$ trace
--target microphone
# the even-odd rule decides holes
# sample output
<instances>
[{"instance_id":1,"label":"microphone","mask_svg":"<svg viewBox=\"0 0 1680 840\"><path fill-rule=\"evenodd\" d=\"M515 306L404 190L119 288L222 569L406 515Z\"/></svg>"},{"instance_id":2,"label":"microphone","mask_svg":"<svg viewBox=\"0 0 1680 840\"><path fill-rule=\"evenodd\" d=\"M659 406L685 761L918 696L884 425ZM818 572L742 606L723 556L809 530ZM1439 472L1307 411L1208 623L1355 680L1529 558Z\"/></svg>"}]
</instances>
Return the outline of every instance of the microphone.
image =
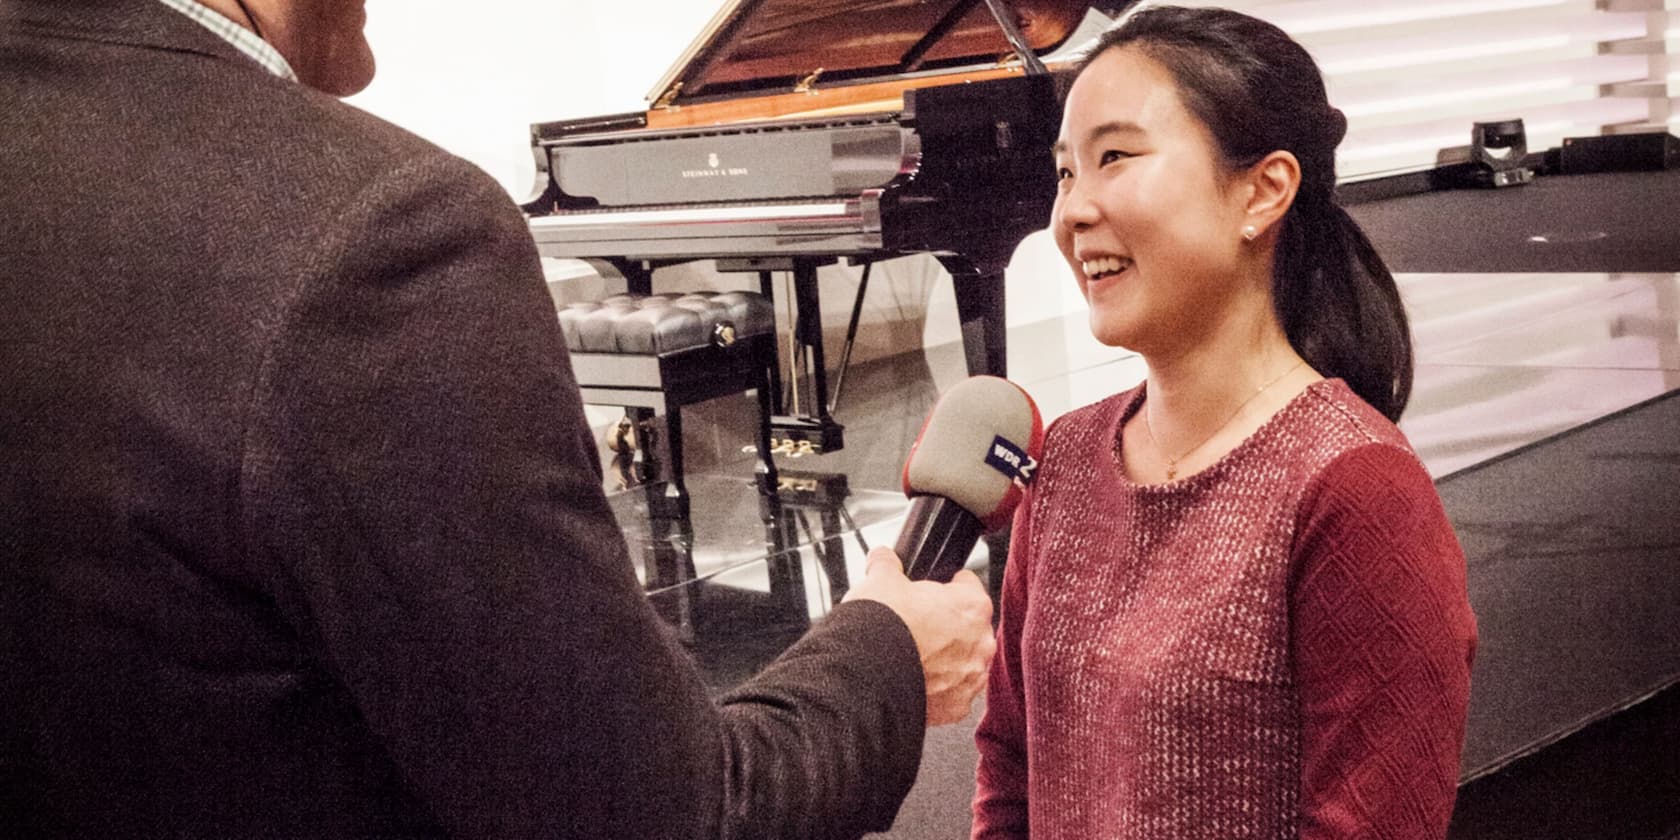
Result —
<instances>
[{"instance_id":1,"label":"microphone","mask_svg":"<svg viewBox=\"0 0 1680 840\"><path fill-rule=\"evenodd\" d=\"M977 376L964 380L943 394L929 415L904 465L903 487L912 504L895 547L911 580L948 581L963 568L980 535L1006 526L1037 469L1044 438L1042 421L1034 401L1017 385L999 377Z\"/></svg>"}]
</instances>

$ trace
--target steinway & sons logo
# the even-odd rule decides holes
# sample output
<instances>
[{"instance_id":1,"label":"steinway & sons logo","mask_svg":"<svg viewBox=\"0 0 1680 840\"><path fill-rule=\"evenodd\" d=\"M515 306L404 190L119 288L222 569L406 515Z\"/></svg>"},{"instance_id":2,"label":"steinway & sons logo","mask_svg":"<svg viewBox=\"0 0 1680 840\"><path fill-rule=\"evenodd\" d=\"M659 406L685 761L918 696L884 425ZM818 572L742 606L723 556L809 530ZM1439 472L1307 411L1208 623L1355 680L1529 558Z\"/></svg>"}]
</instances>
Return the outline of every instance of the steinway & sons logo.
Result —
<instances>
[{"instance_id":1,"label":"steinway & sons logo","mask_svg":"<svg viewBox=\"0 0 1680 840\"><path fill-rule=\"evenodd\" d=\"M705 168L681 170L681 177L686 179L716 177L743 176L750 174L746 167L725 167L721 165L719 155L714 152L708 154Z\"/></svg>"}]
</instances>

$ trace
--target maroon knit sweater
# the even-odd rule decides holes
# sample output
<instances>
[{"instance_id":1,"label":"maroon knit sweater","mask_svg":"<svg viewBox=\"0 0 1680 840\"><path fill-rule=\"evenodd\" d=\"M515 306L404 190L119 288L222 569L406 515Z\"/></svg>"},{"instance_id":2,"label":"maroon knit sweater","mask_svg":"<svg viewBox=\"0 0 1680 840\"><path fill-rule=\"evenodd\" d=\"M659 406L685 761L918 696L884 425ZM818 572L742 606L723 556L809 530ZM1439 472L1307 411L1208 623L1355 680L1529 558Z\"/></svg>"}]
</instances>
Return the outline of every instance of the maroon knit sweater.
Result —
<instances>
[{"instance_id":1,"label":"maroon knit sweater","mask_svg":"<svg viewBox=\"0 0 1680 840\"><path fill-rule=\"evenodd\" d=\"M1067 415L1052 425L1033 495L1017 516L1000 614L999 647L977 736L980 751L974 837L1043 839L1442 838L1455 795L1476 629L1466 596L1464 558L1428 475L1397 428L1335 379L1311 386L1218 463L1186 479L1147 487L1130 482L1114 454L1121 425L1142 404L1143 386Z\"/></svg>"}]
</instances>

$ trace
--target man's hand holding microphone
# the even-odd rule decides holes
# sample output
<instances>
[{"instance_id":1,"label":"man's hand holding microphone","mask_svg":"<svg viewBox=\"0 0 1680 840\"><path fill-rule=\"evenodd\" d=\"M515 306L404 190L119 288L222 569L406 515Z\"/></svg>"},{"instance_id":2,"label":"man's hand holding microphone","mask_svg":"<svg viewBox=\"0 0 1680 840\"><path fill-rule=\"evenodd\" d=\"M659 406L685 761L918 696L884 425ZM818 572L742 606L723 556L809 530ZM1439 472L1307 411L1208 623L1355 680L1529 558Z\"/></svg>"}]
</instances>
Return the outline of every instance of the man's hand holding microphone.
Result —
<instances>
[{"instance_id":1,"label":"man's hand holding microphone","mask_svg":"<svg viewBox=\"0 0 1680 840\"><path fill-rule=\"evenodd\" d=\"M1037 467L1043 436L1042 422L1034 403L1019 387L1004 379L982 376L963 381L942 396L925 423L904 467L904 489L913 502L895 549L878 547L869 553L864 578L847 593L846 600L875 600L891 608L908 626L920 655L927 695L927 723L931 726L955 723L968 716L974 699L983 688L996 647L992 625L992 601L978 576L963 567L979 536L1007 525Z\"/></svg>"}]
</instances>

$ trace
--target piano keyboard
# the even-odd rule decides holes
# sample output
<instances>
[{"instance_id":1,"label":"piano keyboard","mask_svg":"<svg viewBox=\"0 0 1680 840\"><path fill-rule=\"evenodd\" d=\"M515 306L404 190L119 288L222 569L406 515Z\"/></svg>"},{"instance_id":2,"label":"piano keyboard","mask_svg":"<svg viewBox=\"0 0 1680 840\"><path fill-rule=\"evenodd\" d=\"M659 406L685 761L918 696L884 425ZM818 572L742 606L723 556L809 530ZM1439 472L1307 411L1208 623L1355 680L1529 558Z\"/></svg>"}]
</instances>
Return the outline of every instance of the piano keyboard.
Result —
<instances>
[{"instance_id":1,"label":"piano keyboard","mask_svg":"<svg viewBox=\"0 0 1680 840\"><path fill-rule=\"evenodd\" d=\"M878 250L882 244L878 190L869 190L855 198L828 198L786 202L759 202L706 205L651 206L563 211L530 219L528 223L542 255L551 257L590 257L611 253L634 259L665 257L725 257L768 253L851 254Z\"/></svg>"}]
</instances>

